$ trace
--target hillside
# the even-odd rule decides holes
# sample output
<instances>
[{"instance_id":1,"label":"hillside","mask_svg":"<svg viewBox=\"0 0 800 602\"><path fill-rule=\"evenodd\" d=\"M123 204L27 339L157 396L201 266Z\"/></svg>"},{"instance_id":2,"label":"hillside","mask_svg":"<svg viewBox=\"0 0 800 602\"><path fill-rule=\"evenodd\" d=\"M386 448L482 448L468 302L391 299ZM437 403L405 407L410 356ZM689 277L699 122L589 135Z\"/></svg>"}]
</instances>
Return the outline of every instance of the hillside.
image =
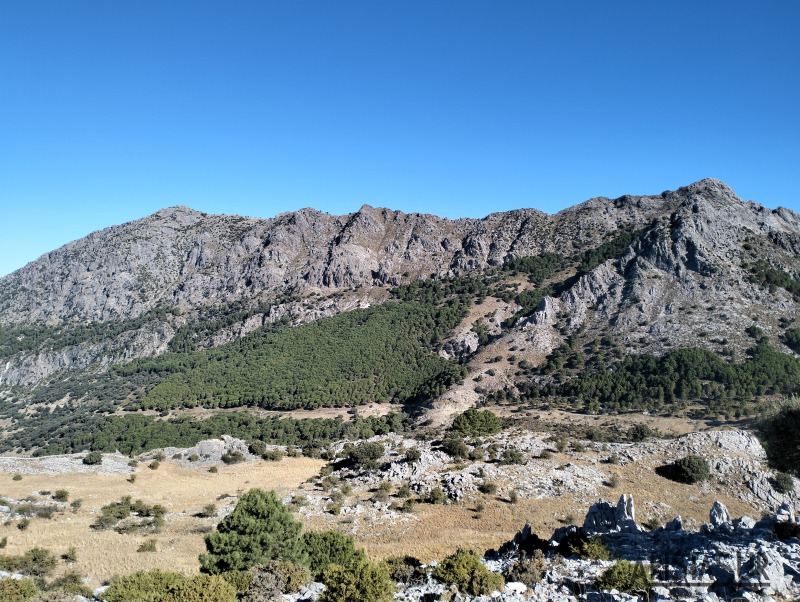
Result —
<instances>
[{"instance_id":1,"label":"hillside","mask_svg":"<svg viewBox=\"0 0 800 602\"><path fill-rule=\"evenodd\" d=\"M785 209L770 210L739 198L721 181L706 180L658 196L596 198L551 216L527 209L459 221L368 207L346 216L333 216L307 209L266 219L206 215L184 207L165 209L143 219L99 231L52 252L0 281L0 411L7 420L5 447L80 449L119 418L118 413L157 409L176 419L194 408L260 408L264 410L353 406L373 402L404 404L407 412L436 422L475 404L504 403L555 406L582 412L613 412L638 409L732 419L755 414L763 396L800 392L800 370L792 348L800 348L800 332L793 325L800 295L800 216ZM682 377L669 377L679 365Z\"/></svg>"}]
</instances>

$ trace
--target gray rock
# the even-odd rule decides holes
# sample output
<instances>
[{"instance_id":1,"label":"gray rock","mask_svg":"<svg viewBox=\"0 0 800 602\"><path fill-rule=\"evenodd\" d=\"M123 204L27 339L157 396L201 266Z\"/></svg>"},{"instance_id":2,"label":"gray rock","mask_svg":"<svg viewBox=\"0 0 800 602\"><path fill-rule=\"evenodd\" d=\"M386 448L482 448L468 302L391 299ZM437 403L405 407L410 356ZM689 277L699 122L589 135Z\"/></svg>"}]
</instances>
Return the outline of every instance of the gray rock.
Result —
<instances>
[{"instance_id":1,"label":"gray rock","mask_svg":"<svg viewBox=\"0 0 800 602\"><path fill-rule=\"evenodd\" d=\"M718 527L722 525L731 525L731 517L725 505L716 500L710 512L710 522L713 527Z\"/></svg>"}]
</instances>

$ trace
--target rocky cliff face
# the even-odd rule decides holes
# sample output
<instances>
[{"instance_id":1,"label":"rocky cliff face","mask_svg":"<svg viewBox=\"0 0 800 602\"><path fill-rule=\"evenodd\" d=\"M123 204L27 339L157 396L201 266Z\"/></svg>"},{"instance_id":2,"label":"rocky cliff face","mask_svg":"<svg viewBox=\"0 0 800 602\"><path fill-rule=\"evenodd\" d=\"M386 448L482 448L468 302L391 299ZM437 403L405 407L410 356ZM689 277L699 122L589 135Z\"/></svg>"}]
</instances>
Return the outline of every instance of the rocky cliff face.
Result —
<instances>
[{"instance_id":1,"label":"rocky cliff face","mask_svg":"<svg viewBox=\"0 0 800 602\"><path fill-rule=\"evenodd\" d=\"M305 301L302 310L295 308L291 316L300 321L387 298L380 288L420 278L471 273L504 264L509 259L550 251L568 254L598 246L622 228L647 230L624 254L619 265L607 261L584 275L556 299L545 298L538 312L518 325L511 336L544 354L561 340L560 330L613 331L628 349L662 349L662 345L705 344L716 336L742 347L743 330L757 316L770 335L778 315L793 315L797 309L791 295L782 290L770 292L751 282L745 265L761 258L793 275L800 273L800 216L783 208L773 211L741 199L721 181L704 180L677 191L642 197L596 198L551 216L531 209L492 214L482 219L450 219L365 207L350 215L332 216L309 208L268 219L207 215L181 206L165 209L140 220L96 232L52 252L0 280L0 326L48 325L54 327L77 324L118 322L144 316L160 307L176 312L122 336L51 350L31 350L8 357L0 374L4 384L29 384L64 367L111 363L163 351L179 325L197 312L245 300L286 298ZM214 340L211 344L227 341L268 320L263 316ZM337 307L320 310L317 296L341 292Z\"/></svg>"}]
</instances>

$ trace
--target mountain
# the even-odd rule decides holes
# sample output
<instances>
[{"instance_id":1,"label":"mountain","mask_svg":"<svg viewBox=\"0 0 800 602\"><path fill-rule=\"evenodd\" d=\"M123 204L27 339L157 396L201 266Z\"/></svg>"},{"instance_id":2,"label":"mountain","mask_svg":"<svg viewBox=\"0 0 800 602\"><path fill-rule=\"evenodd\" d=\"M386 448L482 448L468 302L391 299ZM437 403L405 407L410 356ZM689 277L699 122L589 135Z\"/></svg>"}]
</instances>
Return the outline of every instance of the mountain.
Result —
<instances>
[{"instance_id":1,"label":"mountain","mask_svg":"<svg viewBox=\"0 0 800 602\"><path fill-rule=\"evenodd\" d=\"M7 412L99 399L89 384L79 391L68 386L98 378L141 378L112 400L115 407L136 401L159 385L165 408L178 409L183 402L166 394L179 385L199 406L207 403L186 384L202 378L174 357L189 353L193 363L222 362L235 349L252 349L259 335L297 349L292 337L351 336L330 320L358 311L373 328L370 340L394 341L397 335L386 324L397 324L376 309L395 302L431 302L420 294L419 283L449 285L454 310L402 331L416 342L401 355L425 366L432 383L412 383L403 375L375 385L374 391L407 391L407 398L461 409L502 390L504 395L526 394L526 386L552 386L581 375L584 367L640 354L663 356L673 350L701 347L727 363L746 361L756 341L769 342L776 352L793 357L794 321L800 293L800 216L788 209L769 209L738 197L724 182L708 179L660 195L595 198L551 216L530 208L491 214L484 218L451 220L366 206L352 214L336 217L308 208L266 219L204 214L185 207L167 208L143 219L95 232L48 254L0 280L0 385ZM463 367L461 377L426 356L427 351ZM168 374L172 389L146 378ZM277 366L285 361L269 354L258 361ZM317 330L296 330L299 325L319 322ZM432 327L437 333L430 341L420 333ZM469 279L481 282L479 289L463 286ZM446 303L445 293L438 291L435 303ZM220 387L229 408L231 391ZM384 360L390 364L401 356L388 354ZM463 373L482 378L477 385ZM256 406L264 394L253 392Z\"/></svg>"}]
</instances>

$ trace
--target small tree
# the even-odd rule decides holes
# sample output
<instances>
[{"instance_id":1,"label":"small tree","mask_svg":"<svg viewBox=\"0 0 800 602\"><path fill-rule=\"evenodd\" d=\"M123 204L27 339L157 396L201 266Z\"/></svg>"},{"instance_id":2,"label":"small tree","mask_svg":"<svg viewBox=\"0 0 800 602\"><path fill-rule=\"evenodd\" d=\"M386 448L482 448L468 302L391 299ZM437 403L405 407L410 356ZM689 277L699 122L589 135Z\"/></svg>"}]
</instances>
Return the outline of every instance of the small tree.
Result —
<instances>
[{"instance_id":1,"label":"small tree","mask_svg":"<svg viewBox=\"0 0 800 602\"><path fill-rule=\"evenodd\" d=\"M273 490L268 492L258 489L252 489L241 497L235 509L218 526L218 532L205 536L205 542L208 553L200 556L201 571L214 574L236 570L246 570L255 565L262 565L274 560L286 560L292 562L301 562L305 560L304 548L299 536L303 525L294 520L291 511L285 507Z\"/></svg>"}]
</instances>

